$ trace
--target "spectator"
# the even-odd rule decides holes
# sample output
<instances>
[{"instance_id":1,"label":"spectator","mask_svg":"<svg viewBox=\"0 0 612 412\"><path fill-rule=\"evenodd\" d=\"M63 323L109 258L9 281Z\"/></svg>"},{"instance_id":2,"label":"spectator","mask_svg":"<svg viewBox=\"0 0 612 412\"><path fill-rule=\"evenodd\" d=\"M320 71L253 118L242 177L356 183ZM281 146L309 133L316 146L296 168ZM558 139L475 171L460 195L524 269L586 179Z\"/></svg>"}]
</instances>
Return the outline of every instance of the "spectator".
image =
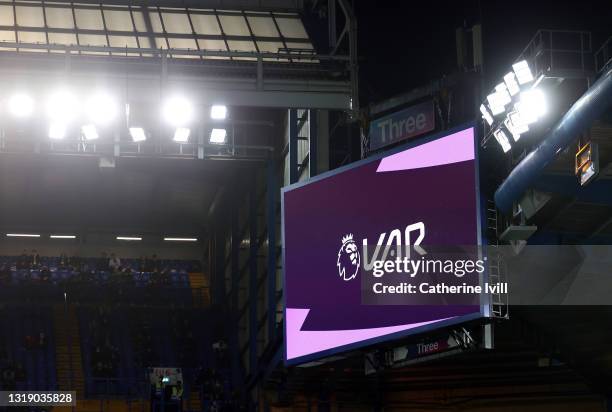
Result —
<instances>
[{"instance_id":1,"label":"spectator","mask_svg":"<svg viewBox=\"0 0 612 412\"><path fill-rule=\"evenodd\" d=\"M67 268L68 264L68 258L66 254L67 253L62 252L60 255L59 259L58 268L62 270Z\"/></svg>"},{"instance_id":2,"label":"spectator","mask_svg":"<svg viewBox=\"0 0 612 412\"><path fill-rule=\"evenodd\" d=\"M80 271L82 270L81 263L82 263L80 257L77 255L79 254L75 254L68 259L68 264L71 269L75 271Z\"/></svg>"},{"instance_id":3,"label":"spectator","mask_svg":"<svg viewBox=\"0 0 612 412\"><path fill-rule=\"evenodd\" d=\"M156 254L153 254L150 259L147 259L145 265L145 271L148 272L157 273L159 270L159 263Z\"/></svg>"},{"instance_id":4,"label":"spectator","mask_svg":"<svg viewBox=\"0 0 612 412\"><path fill-rule=\"evenodd\" d=\"M16 266L17 269L28 269L30 265L30 258L26 249L24 249L21 255L18 259Z\"/></svg>"},{"instance_id":5,"label":"spectator","mask_svg":"<svg viewBox=\"0 0 612 412\"><path fill-rule=\"evenodd\" d=\"M47 266L43 266L40 273L40 280L42 283L46 283L50 281L51 277L51 274L49 269Z\"/></svg>"},{"instance_id":6,"label":"spectator","mask_svg":"<svg viewBox=\"0 0 612 412\"><path fill-rule=\"evenodd\" d=\"M121 266L121 262L119 258L114 254L116 253L111 253L110 258L108 262L108 266L111 271L113 272L117 272L120 270Z\"/></svg>"},{"instance_id":7,"label":"spectator","mask_svg":"<svg viewBox=\"0 0 612 412\"><path fill-rule=\"evenodd\" d=\"M101 253L101 258L98 263L97 268L98 271L102 271L105 272L109 270L109 262L106 251Z\"/></svg>"},{"instance_id":8,"label":"spectator","mask_svg":"<svg viewBox=\"0 0 612 412\"><path fill-rule=\"evenodd\" d=\"M29 260L30 262L30 268L38 268L40 265L40 257L37 251L38 250L33 249L31 253L32 253Z\"/></svg>"},{"instance_id":9,"label":"spectator","mask_svg":"<svg viewBox=\"0 0 612 412\"><path fill-rule=\"evenodd\" d=\"M0 268L0 283L4 285L7 285L11 283L11 271L9 265L5 263L4 262Z\"/></svg>"}]
</instances>

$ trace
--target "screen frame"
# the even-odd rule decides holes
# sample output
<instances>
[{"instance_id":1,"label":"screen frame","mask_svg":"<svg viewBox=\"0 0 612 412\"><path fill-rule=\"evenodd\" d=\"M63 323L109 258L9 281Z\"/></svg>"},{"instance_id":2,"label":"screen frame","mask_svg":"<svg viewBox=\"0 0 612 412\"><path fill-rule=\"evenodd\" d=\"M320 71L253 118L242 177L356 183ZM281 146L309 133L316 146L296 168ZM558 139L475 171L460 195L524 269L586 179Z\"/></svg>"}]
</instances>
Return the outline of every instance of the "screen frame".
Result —
<instances>
[{"instance_id":1,"label":"screen frame","mask_svg":"<svg viewBox=\"0 0 612 412\"><path fill-rule=\"evenodd\" d=\"M486 246L485 226L483 222L487 219L483 214L486 209L482 203L480 190L479 138L480 134L477 122L469 122L446 130L421 137L409 142L403 143L393 148L379 152L370 157L352 163L320 174L303 181L294 183L281 188L281 210L282 280L283 340L282 345L283 361L286 366L292 366L315 361L319 361L325 358L358 349L398 339L429 332L437 331L446 327L461 324L480 319L491 317L491 306L489 295L484 293L480 295L480 311L405 330L336 347L287 360L287 334L286 313L287 309L285 287L286 283L285 246L285 208L284 199L286 193L334 176L395 154L471 128L473 129L474 137L475 184L477 236L477 246ZM483 285L488 279L488 265L485 270L480 276L480 284Z\"/></svg>"}]
</instances>

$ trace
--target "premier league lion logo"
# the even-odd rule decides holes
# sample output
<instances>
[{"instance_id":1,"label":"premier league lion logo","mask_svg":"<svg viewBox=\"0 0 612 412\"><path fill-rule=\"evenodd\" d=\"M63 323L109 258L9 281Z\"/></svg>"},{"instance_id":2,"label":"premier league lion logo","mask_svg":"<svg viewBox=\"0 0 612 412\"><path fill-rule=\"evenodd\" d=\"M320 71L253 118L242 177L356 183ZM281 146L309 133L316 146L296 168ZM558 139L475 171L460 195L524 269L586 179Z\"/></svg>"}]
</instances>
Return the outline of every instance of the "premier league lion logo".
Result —
<instances>
[{"instance_id":1,"label":"premier league lion logo","mask_svg":"<svg viewBox=\"0 0 612 412\"><path fill-rule=\"evenodd\" d=\"M339 275L343 280L348 281L356 277L360 266L360 254L356 243L353 238L353 234L348 234L342 238L342 245L338 253L337 266Z\"/></svg>"}]
</instances>

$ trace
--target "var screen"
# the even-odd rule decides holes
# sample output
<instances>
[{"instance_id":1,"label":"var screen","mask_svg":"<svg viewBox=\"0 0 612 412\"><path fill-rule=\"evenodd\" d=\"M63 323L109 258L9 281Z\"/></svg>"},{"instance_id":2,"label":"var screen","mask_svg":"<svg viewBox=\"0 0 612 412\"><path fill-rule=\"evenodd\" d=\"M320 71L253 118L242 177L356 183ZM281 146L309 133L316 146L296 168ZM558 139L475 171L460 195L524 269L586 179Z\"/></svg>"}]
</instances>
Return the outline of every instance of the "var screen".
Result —
<instances>
[{"instance_id":1,"label":"var screen","mask_svg":"<svg viewBox=\"0 0 612 412\"><path fill-rule=\"evenodd\" d=\"M409 242L427 245L479 245L481 241L475 128L469 127L430 138L316 177L307 182L285 187L282 194L284 283L285 333L285 363L297 364L383 341L447 326L484 316L486 308L482 302L457 304L440 304L420 301L403 304L376 304L364 301L362 276L370 252L365 251L365 245L382 243L394 233Z\"/></svg>"}]
</instances>

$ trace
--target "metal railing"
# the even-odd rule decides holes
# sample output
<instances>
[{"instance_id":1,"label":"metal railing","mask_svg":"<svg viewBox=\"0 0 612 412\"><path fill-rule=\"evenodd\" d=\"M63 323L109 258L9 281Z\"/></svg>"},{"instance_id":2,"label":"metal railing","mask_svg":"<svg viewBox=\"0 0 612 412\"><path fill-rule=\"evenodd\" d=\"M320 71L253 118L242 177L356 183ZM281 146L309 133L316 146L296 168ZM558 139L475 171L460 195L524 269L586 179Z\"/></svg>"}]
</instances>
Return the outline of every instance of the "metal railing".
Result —
<instances>
[{"instance_id":1,"label":"metal railing","mask_svg":"<svg viewBox=\"0 0 612 412\"><path fill-rule=\"evenodd\" d=\"M595 65L595 69L597 73L601 73L607 69L608 67L612 66L612 37L609 37L603 44L594 54Z\"/></svg>"},{"instance_id":2,"label":"metal railing","mask_svg":"<svg viewBox=\"0 0 612 412\"><path fill-rule=\"evenodd\" d=\"M592 40L590 32L582 31L574 31L552 30L540 29L536 33L519 56L517 60L528 60L536 78L542 75L550 74L555 71L564 70L588 72L593 70L592 61Z\"/></svg>"}]
</instances>

